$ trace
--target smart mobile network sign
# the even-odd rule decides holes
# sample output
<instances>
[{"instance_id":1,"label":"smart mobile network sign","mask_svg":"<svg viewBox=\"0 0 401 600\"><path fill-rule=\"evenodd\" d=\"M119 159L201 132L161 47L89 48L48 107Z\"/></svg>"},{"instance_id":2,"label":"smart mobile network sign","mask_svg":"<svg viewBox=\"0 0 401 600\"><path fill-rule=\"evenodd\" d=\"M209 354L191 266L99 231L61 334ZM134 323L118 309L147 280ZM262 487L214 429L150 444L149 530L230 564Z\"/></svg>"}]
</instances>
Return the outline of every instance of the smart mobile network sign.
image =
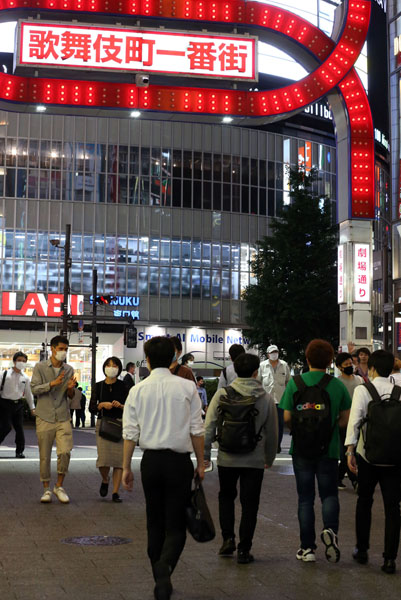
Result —
<instances>
[{"instance_id":1,"label":"smart mobile network sign","mask_svg":"<svg viewBox=\"0 0 401 600\"><path fill-rule=\"evenodd\" d=\"M167 31L95 26L20 21L18 25L17 43L17 67L25 66L104 70L158 73L173 75L238 79L253 81L257 80L256 49L256 38L251 36L215 35Z\"/></svg>"}]
</instances>

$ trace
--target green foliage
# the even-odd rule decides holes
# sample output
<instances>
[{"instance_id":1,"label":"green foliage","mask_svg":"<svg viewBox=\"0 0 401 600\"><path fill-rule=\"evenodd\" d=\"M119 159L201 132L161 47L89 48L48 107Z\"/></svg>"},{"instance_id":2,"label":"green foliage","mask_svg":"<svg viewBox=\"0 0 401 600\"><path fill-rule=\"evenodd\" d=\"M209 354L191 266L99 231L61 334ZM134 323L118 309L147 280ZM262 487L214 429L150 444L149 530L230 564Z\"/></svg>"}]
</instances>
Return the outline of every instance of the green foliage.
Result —
<instances>
[{"instance_id":1,"label":"green foliage","mask_svg":"<svg viewBox=\"0 0 401 600\"><path fill-rule=\"evenodd\" d=\"M301 169L290 169L289 174L291 204L284 209L280 219L275 219L272 225L272 235L259 242L259 249L251 264L257 283L246 288L244 296L247 306L247 322L251 328L243 333L264 352L271 343L277 344L284 352L288 361L292 363L303 358L304 348L313 337L326 339L336 346L338 342L338 309L336 291L337 226L333 225L330 204L327 198L318 196L312 192L312 183L318 179L315 169L308 173Z\"/></svg>"}]
</instances>

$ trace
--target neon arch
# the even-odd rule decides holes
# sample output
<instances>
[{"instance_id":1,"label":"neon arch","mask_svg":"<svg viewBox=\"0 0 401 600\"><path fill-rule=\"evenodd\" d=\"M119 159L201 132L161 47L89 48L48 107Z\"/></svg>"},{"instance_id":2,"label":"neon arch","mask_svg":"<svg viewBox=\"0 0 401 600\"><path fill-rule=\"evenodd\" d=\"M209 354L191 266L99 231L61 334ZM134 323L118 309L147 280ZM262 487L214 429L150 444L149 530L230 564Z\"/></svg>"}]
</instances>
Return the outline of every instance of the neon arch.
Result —
<instances>
[{"instance_id":1,"label":"neon arch","mask_svg":"<svg viewBox=\"0 0 401 600\"><path fill-rule=\"evenodd\" d=\"M335 25L334 41L315 26L294 14L271 5L241 0L222 1L216 0L38 0L0 0L0 20L9 20L10 12L18 16L34 15L39 10L47 13L53 18L79 12L90 15L144 18L148 21L164 19L169 25L191 28L188 22L216 27L238 26L242 31L257 30L261 38L297 56L298 61L311 72L303 79L280 89L259 92L171 86L151 86L139 89L134 84L19 76L0 73L0 97L5 103L4 108L10 109L9 103L29 105L43 104L52 106L54 111L62 107L87 108L92 115L94 109L126 111L135 108L146 111L168 112L172 117L184 114L213 120L224 115L235 117L240 122L250 118L253 123L266 122L290 115L328 94L336 126L341 184L339 188L339 221L351 218L374 218L374 139L372 118L366 93L356 72L353 67L365 41L370 21L371 0L345 0L342 17Z\"/></svg>"}]
</instances>

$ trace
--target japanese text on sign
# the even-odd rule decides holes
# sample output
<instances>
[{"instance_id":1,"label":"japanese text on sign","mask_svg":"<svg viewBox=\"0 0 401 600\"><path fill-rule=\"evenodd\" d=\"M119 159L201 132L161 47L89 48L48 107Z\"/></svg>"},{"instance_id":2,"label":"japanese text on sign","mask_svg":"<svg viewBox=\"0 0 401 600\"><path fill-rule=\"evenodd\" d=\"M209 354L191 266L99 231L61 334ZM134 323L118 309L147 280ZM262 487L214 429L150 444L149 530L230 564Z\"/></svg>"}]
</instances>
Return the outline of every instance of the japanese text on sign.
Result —
<instances>
[{"instance_id":1,"label":"japanese text on sign","mask_svg":"<svg viewBox=\"0 0 401 600\"><path fill-rule=\"evenodd\" d=\"M340 245L338 248L338 303L340 304L344 302L344 249L344 245Z\"/></svg>"},{"instance_id":2,"label":"japanese text on sign","mask_svg":"<svg viewBox=\"0 0 401 600\"><path fill-rule=\"evenodd\" d=\"M121 28L109 28L42 23L20 22L19 45L19 65L52 66L85 69L120 70L138 72L142 71L212 77L222 77L251 80L256 79L256 39L248 37L196 35L189 33L166 32Z\"/></svg>"},{"instance_id":3,"label":"japanese text on sign","mask_svg":"<svg viewBox=\"0 0 401 600\"><path fill-rule=\"evenodd\" d=\"M354 279L355 301L358 302L370 302L370 248L368 244L354 244Z\"/></svg>"}]
</instances>

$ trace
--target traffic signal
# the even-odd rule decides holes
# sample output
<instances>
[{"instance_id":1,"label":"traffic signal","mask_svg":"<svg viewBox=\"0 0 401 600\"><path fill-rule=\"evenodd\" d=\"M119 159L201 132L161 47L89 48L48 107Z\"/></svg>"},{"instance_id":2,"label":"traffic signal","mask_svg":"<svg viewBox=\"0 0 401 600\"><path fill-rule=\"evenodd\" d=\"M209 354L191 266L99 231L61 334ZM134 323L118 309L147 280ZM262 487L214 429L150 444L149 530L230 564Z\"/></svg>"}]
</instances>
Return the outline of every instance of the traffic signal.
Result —
<instances>
[{"instance_id":1,"label":"traffic signal","mask_svg":"<svg viewBox=\"0 0 401 600\"><path fill-rule=\"evenodd\" d=\"M137 331L136 327L132 324L130 324L125 326L124 333L124 343L127 348L136 348L137 346Z\"/></svg>"},{"instance_id":2,"label":"traffic signal","mask_svg":"<svg viewBox=\"0 0 401 600\"><path fill-rule=\"evenodd\" d=\"M112 299L112 296L110 295L98 295L100 296L96 296L96 304L103 305L109 305Z\"/></svg>"}]
</instances>

